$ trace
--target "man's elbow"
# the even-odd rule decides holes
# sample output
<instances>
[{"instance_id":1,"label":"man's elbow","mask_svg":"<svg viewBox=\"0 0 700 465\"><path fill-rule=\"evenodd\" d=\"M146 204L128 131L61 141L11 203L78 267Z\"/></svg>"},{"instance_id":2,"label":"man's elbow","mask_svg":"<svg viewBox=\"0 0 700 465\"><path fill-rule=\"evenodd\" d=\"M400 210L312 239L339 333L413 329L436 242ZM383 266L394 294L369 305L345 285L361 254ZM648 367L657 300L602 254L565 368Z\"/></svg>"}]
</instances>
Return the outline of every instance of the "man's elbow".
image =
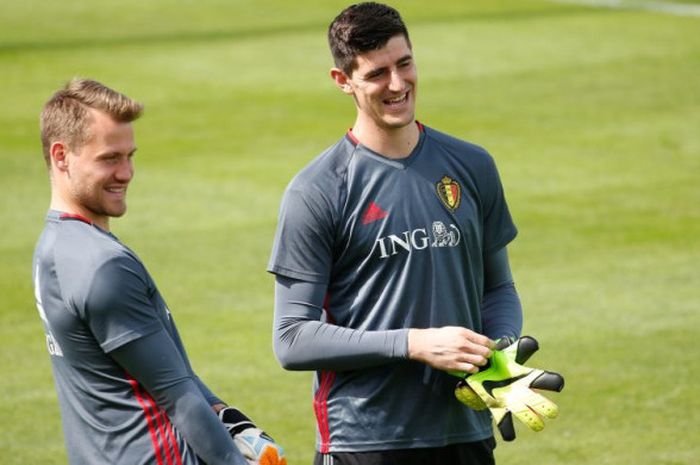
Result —
<instances>
[{"instance_id":1,"label":"man's elbow","mask_svg":"<svg viewBox=\"0 0 700 465\"><path fill-rule=\"evenodd\" d=\"M275 340L273 347L273 350L276 358L281 367L286 370L293 371L307 370L308 369L298 355L295 350L291 345L279 340Z\"/></svg>"}]
</instances>

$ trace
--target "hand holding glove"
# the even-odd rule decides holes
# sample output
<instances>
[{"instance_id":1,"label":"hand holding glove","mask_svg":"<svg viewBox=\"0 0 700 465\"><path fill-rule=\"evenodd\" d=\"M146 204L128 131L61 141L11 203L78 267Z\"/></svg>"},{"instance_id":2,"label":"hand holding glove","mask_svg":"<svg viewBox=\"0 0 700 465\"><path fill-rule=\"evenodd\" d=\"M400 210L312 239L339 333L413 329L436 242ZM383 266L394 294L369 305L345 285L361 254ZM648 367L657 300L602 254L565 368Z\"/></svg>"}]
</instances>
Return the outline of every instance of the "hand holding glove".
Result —
<instances>
[{"instance_id":1,"label":"hand holding glove","mask_svg":"<svg viewBox=\"0 0 700 465\"><path fill-rule=\"evenodd\" d=\"M237 409L230 407L222 408L217 414L226 427L233 439L236 446L248 461L250 465L285 465L287 464L282 447L276 444L270 436L260 429L255 426L250 419Z\"/></svg>"},{"instance_id":2,"label":"hand holding glove","mask_svg":"<svg viewBox=\"0 0 700 465\"><path fill-rule=\"evenodd\" d=\"M560 392L564 386L564 378L557 373L530 368L522 365L539 348L536 339L525 336L514 342L509 337L499 340L488 365L475 374L469 375L457 385L455 392L457 399L471 408L477 410L490 409L504 440L511 441L516 437L512 419L513 415L534 431L541 431L544 427L544 418L554 419L558 413L558 406L531 388Z\"/></svg>"}]
</instances>

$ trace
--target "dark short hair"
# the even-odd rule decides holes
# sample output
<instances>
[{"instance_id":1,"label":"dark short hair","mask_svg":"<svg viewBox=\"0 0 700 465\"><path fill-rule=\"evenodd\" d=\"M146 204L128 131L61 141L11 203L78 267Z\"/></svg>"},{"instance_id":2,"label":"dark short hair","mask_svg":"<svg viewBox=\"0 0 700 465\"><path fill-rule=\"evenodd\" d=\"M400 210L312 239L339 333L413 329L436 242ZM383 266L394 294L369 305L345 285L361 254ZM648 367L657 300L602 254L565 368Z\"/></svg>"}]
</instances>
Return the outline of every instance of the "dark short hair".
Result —
<instances>
[{"instance_id":1,"label":"dark short hair","mask_svg":"<svg viewBox=\"0 0 700 465\"><path fill-rule=\"evenodd\" d=\"M341 12L330 25L328 31L328 41L334 59L335 65L349 75L356 67L356 57L362 53L383 48L392 37L400 34L405 37L410 47L410 41L407 29L398 11L387 5L374 2L366 2L352 5Z\"/></svg>"}]
</instances>

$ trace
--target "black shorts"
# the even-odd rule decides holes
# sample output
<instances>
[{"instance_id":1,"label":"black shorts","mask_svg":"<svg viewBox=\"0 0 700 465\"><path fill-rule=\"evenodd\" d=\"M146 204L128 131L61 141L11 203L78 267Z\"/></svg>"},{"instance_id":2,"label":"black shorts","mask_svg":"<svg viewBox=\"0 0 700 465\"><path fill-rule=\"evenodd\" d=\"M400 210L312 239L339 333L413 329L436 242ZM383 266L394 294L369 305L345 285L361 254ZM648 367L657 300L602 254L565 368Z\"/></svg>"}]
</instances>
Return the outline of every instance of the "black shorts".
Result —
<instances>
[{"instance_id":1,"label":"black shorts","mask_svg":"<svg viewBox=\"0 0 700 465\"><path fill-rule=\"evenodd\" d=\"M444 447L430 448L403 449L367 452L335 452L323 454L317 452L314 459L314 465L496 465L493 452L496 446L495 438L491 437L481 441L449 445Z\"/></svg>"}]
</instances>

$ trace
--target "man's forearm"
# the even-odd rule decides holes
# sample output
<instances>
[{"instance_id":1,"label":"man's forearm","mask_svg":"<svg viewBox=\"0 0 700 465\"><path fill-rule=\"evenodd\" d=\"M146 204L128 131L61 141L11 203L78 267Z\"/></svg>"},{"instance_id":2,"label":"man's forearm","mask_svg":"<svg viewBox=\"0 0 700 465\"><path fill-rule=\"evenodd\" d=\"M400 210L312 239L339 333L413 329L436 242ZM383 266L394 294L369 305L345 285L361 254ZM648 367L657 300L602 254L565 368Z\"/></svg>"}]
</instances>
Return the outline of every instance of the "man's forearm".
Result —
<instances>
[{"instance_id":1,"label":"man's forearm","mask_svg":"<svg viewBox=\"0 0 700 465\"><path fill-rule=\"evenodd\" d=\"M126 371L133 378L148 391L158 406L164 410L175 427L195 453L210 465L238 464L246 465L245 459L236 448L226 429L216 416L197 383L188 370L185 361L181 358L173 342L163 329L150 335L142 337L114 350L110 354Z\"/></svg>"},{"instance_id":2,"label":"man's forearm","mask_svg":"<svg viewBox=\"0 0 700 465\"><path fill-rule=\"evenodd\" d=\"M377 331L365 331L346 328L320 321L325 290L325 285L278 277L276 281L274 330L273 334L275 354L284 368L292 370L347 370L374 366L407 358L408 329Z\"/></svg>"}]
</instances>

